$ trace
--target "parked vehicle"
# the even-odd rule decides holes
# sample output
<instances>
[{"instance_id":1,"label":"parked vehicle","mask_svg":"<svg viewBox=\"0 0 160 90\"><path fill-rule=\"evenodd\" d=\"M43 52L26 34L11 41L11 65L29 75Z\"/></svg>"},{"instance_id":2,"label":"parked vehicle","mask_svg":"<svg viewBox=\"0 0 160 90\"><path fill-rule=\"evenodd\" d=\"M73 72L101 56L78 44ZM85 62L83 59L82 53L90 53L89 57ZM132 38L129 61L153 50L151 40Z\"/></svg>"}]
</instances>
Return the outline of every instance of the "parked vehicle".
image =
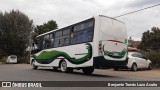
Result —
<instances>
[{"instance_id":1,"label":"parked vehicle","mask_svg":"<svg viewBox=\"0 0 160 90\"><path fill-rule=\"evenodd\" d=\"M8 56L8 57L6 61L6 63L17 63L17 56L15 55L12 55Z\"/></svg>"},{"instance_id":2,"label":"parked vehicle","mask_svg":"<svg viewBox=\"0 0 160 90\"><path fill-rule=\"evenodd\" d=\"M137 52L128 52L128 64L125 66L123 66L115 67L114 70L122 69L127 68L132 70L133 71L137 71L139 69L146 69L151 70L152 68L152 62L148 59L142 54Z\"/></svg>"}]
</instances>

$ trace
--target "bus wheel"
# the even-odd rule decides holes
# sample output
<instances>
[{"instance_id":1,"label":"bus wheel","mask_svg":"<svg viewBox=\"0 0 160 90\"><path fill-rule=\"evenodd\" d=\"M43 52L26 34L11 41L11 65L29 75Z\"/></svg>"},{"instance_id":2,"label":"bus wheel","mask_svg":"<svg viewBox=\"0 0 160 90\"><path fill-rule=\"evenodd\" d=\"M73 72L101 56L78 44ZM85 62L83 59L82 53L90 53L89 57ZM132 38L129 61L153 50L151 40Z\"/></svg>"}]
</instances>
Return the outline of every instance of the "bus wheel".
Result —
<instances>
[{"instance_id":1,"label":"bus wheel","mask_svg":"<svg viewBox=\"0 0 160 90\"><path fill-rule=\"evenodd\" d=\"M33 70L34 69L37 69L39 67L35 65L35 60L33 60L31 65L32 65Z\"/></svg>"},{"instance_id":2,"label":"bus wheel","mask_svg":"<svg viewBox=\"0 0 160 90\"><path fill-rule=\"evenodd\" d=\"M83 68L82 69L83 73L88 75L93 73L94 69L94 67L85 67Z\"/></svg>"},{"instance_id":3,"label":"bus wheel","mask_svg":"<svg viewBox=\"0 0 160 90\"><path fill-rule=\"evenodd\" d=\"M64 72L70 73L74 71L73 70L72 68L68 68L67 65L66 61L63 60L60 65L60 69L63 73Z\"/></svg>"}]
</instances>

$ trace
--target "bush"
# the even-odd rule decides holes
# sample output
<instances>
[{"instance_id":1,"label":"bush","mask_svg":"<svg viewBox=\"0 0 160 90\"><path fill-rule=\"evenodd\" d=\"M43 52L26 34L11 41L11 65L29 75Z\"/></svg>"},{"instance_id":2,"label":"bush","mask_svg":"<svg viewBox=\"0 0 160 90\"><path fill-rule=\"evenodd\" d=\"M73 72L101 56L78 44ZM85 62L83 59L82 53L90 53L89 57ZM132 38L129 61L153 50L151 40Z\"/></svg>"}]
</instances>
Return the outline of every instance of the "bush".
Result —
<instances>
[{"instance_id":1,"label":"bush","mask_svg":"<svg viewBox=\"0 0 160 90\"><path fill-rule=\"evenodd\" d=\"M150 52L145 52L146 57L152 61L153 67L160 67L160 52L152 51Z\"/></svg>"},{"instance_id":2,"label":"bush","mask_svg":"<svg viewBox=\"0 0 160 90\"><path fill-rule=\"evenodd\" d=\"M0 59L0 62L5 63L6 63L7 58L8 57L4 56Z\"/></svg>"},{"instance_id":3,"label":"bush","mask_svg":"<svg viewBox=\"0 0 160 90\"><path fill-rule=\"evenodd\" d=\"M18 58L18 63L28 63L30 59L29 57L22 57Z\"/></svg>"},{"instance_id":4,"label":"bush","mask_svg":"<svg viewBox=\"0 0 160 90\"><path fill-rule=\"evenodd\" d=\"M29 64L30 62L30 52L28 51L26 52L25 52L24 56L18 57L18 63L25 63Z\"/></svg>"}]
</instances>

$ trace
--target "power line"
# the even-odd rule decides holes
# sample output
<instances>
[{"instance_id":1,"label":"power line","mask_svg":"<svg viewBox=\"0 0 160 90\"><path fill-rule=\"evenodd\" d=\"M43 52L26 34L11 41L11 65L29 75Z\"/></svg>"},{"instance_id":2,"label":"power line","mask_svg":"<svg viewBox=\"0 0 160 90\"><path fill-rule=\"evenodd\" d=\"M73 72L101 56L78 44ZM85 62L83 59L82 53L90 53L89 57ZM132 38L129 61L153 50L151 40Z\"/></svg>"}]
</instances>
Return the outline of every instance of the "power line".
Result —
<instances>
[{"instance_id":1,"label":"power line","mask_svg":"<svg viewBox=\"0 0 160 90\"><path fill-rule=\"evenodd\" d=\"M151 8L155 7L160 5L160 4L156 4L156 5L151 6L138 10L134 11L124 14L114 17L112 18L116 18L124 16L130 14L141 11Z\"/></svg>"}]
</instances>

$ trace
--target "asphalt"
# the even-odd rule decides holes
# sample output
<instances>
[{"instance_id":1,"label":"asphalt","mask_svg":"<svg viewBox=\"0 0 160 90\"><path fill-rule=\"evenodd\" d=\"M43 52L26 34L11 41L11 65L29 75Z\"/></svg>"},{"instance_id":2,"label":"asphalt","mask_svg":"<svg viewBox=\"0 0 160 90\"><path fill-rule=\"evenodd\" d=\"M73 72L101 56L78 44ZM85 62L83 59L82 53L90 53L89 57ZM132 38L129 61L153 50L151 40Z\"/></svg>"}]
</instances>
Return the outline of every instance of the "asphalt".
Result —
<instances>
[{"instance_id":1,"label":"asphalt","mask_svg":"<svg viewBox=\"0 0 160 90\"><path fill-rule=\"evenodd\" d=\"M63 73L59 71L53 71L52 67L41 67L37 69L39 70L33 70L29 64L0 64L0 81L160 81L160 78L156 77L155 79L154 76L147 78L149 77L146 77L140 76L142 72L143 71L139 71L140 73L140 75L134 76L137 74L133 74L133 72L130 71L116 71L118 72L111 70L95 70L95 72L91 75L84 75L81 70L76 70L72 73ZM117 88L111 87L55 87L53 88L49 87L47 88L0 88L0 90L23 90L45 90L43 89L50 90L76 90L74 89L81 90L136 90L134 89L141 90L148 90L152 89L156 90L160 90L160 88L154 87L156 88L146 87L125 87L115 87ZM150 71L145 71L148 72ZM138 74L137 71L136 73ZM157 72L159 72L158 70ZM132 73L128 73L130 72ZM159 75L158 73L157 75Z\"/></svg>"}]
</instances>

